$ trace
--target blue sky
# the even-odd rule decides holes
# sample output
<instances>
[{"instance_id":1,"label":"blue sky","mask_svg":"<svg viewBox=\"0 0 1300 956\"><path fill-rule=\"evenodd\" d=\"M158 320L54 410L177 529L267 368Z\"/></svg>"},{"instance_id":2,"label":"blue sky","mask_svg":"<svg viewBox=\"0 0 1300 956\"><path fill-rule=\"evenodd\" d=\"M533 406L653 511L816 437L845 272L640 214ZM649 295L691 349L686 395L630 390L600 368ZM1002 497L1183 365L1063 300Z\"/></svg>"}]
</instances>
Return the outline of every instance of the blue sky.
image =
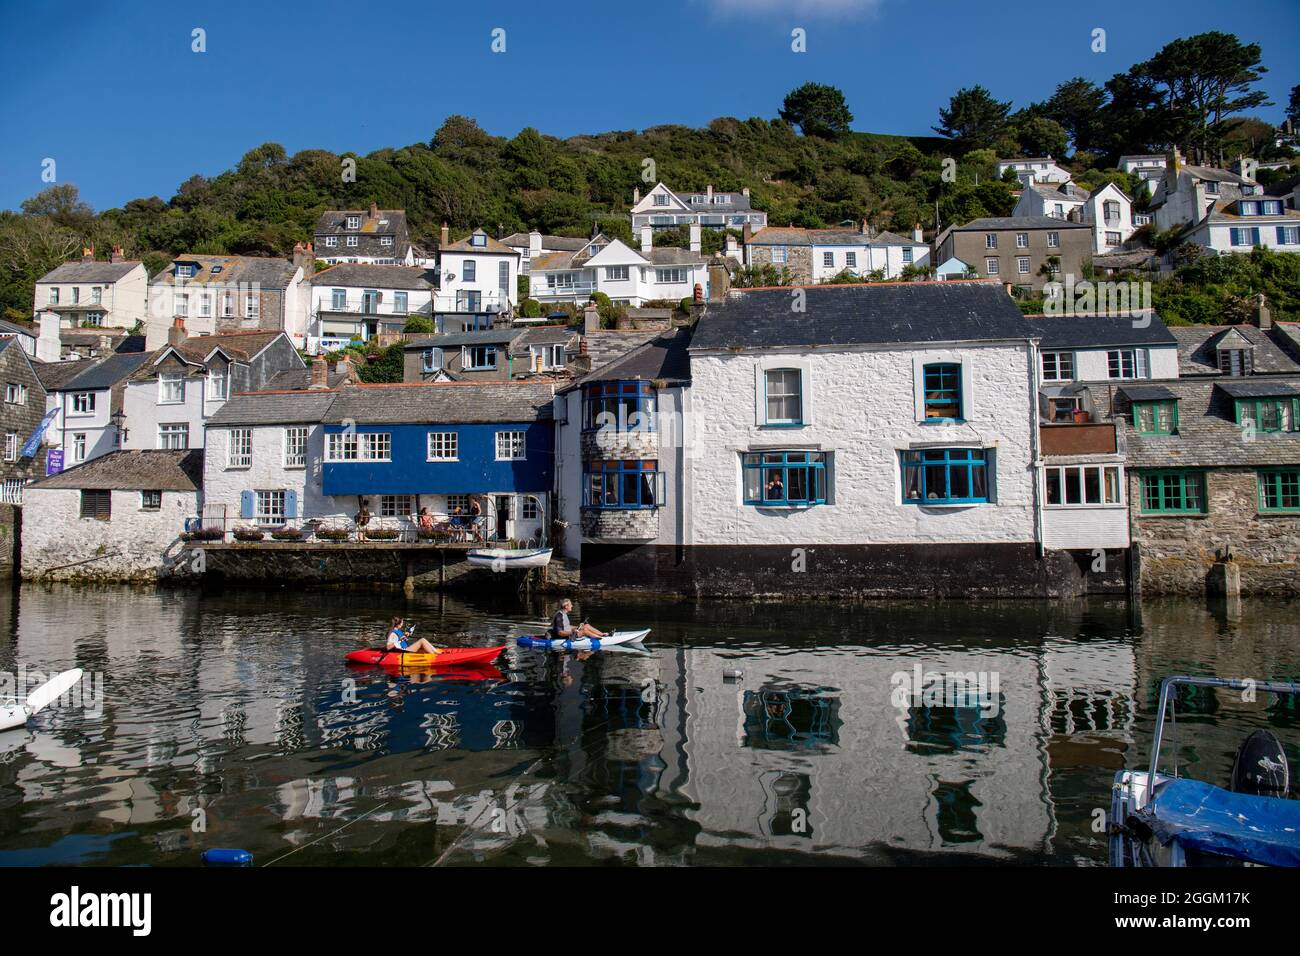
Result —
<instances>
[{"instance_id":1,"label":"blue sky","mask_svg":"<svg viewBox=\"0 0 1300 956\"><path fill-rule=\"evenodd\" d=\"M860 131L925 135L954 90L979 82L1019 106L1050 95L1056 84L1077 74L1102 82L1177 37L1219 28L1262 45L1269 72L1264 87L1276 104L1260 114L1278 122L1289 90L1300 81L1300 3L1295 0L1187 0L1147 7L1109 0L1036 4L1026 16L1012 5L953 0L636 0L462 3L391 0L198 4L187 0L125 0L119 3L0 0L0 208L11 208L41 188L42 160L55 158L59 182L74 182L97 210L153 194L167 199L191 173L217 174L258 143L278 141L291 153L306 147L358 152L428 140L449 113L473 115L490 133L509 136L528 125L557 136L676 123L699 126L720 115L773 117L788 90L811 79L843 88ZM791 52L791 30L807 30L807 53ZM191 52L191 30L206 30L207 52ZM1092 30L1106 29L1106 53L1091 52ZM505 53L490 51L495 28L505 29Z\"/></svg>"}]
</instances>

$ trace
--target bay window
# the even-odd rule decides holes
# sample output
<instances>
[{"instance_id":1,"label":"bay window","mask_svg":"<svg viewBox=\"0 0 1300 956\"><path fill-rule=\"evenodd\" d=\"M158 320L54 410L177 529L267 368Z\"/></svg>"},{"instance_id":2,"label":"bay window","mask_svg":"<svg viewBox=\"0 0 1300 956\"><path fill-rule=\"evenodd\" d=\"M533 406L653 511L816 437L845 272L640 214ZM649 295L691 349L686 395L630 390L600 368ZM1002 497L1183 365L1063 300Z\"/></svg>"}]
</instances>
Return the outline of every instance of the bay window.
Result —
<instances>
[{"instance_id":1,"label":"bay window","mask_svg":"<svg viewBox=\"0 0 1300 956\"><path fill-rule=\"evenodd\" d=\"M1075 466L1050 466L1044 469L1045 499L1046 506L1118 505L1122 503L1122 486L1120 468L1116 465L1079 465Z\"/></svg>"},{"instance_id":2,"label":"bay window","mask_svg":"<svg viewBox=\"0 0 1300 956\"><path fill-rule=\"evenodd\" d=\"M584 386L584 410L583 427L584 431L611 430L620 432L641 431L656 431L656 394L653 385L647 381L624 381L599 383Z\"/></svg>"},{"instance_id":3,"label":"bay window","mask_svg":"<svg viewBox=\"0 0 1300 956\"><path fill-rule=\"evenodd\" d=\"M584 507L605 510L641 510L657 508L660 504L658 461L652 460L588 461L584 466Z\"/></svg>"}]
</instances>

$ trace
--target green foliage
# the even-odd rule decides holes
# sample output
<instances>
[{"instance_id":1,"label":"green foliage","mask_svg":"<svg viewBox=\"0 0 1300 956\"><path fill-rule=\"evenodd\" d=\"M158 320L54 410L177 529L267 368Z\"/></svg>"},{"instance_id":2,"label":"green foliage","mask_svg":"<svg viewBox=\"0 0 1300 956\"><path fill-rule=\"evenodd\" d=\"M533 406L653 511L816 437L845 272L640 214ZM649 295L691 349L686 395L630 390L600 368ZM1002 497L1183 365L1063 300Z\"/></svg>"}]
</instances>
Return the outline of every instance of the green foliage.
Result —
<instances>
[{"instance_id":1,"label":"green foliage","mask_svg":"<svg viewBox=\"0 0 1300 956\"><path fill-rule=\"evenodd\" d=\"M1256 295L1262 293L1267 296L1275 319L1300 320L1300 256L1259 247L1249 253L1220 256L1202 256L1176 269L1172 277L1154 285L1153 300L1156 310L1167 323L1177 325L1197 323L1223 324L1243 321L1254 313Z\"/></svg>"},{"instance_id":2,"label":"green foliage","mask_svg":"<svg viewBox=\"0 0 1300 956\"><path fill-rule=\"evenodd\" d=\"M797 126L804 135L828 138L847 132L854 118L847 106L843 93L833 86L809 82L788 93L779 114L781 118L791 125Z\"/></svg>"},{"instance_id":3,"label":"green foliage","mask_svg":"<svg viewBox=\"0 0 1300 956\"><path fill-rule=\"evenodd\" d=\"M434 325L432 320L428 316L420 315L410 315L405 325L403 331L407 333L426 334L432 334L434 331Z\"/></svg>"},{"instance_id":4,"label":"green foliage","mask_svg":"<svg viewBox=\"0 0 1300 956\"><path fill-rule=\"evenodd\" d=\"M521 299L519 310L520 316L524 318L540 318L542 315L542 308L541 304L538 300L530 298Z\"/></svg>"},{"instance_id":5,"label":"green foliage","mask_svg":"<svg viewBox=\"0 0 1300 956\"><path fill-rule=\"evenodd\" d=\"M994 146L1007 126L1011 103L996 100L985 87L977 85L973 87L960 89L951 99L948 108L940 108L940 125L933 127L935 131L953 140L961 152Z\"/></svg>"},{"instance_id":6,"label":"green foliage","mask_svg":"<svg viewBox=\"0 0 1300 956\"><path fill-rule=\"evenodd\" d=\"M369 346L355 343L342 350L351 354L353 362L357 365L357 374L361 381L367 383L399 383L403 381L404 365L404 349L400 342L383 349L375 350ZM330 356L331 362L336 356L337 354Z\"/></svg>"}]
</instances>

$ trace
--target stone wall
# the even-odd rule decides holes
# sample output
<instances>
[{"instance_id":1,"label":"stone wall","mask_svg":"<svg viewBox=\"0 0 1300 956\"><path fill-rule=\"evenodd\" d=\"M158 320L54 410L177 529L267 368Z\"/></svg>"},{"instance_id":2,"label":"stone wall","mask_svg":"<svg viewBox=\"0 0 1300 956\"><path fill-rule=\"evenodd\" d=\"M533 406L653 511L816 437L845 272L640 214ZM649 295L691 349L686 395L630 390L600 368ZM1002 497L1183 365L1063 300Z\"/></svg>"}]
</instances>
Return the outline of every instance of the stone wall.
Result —
<instances>
[{"instance_id":1,"label":"stone wall","mask_svg":"<svg viewBox=\"0 0 1300 956\"><path fill-rule=\"evenodd\" d=\"M582 533L584 538L634 541L641 540L653 540L659 536L659 509L597 509L583 507L582 512Z\"/></svg>"},{"instance_id":2,"label":"stone wall","mask_svg":"<svg viewBox=\"0 0 1300 956\"><path fill-rule=\"evenodd\" d=\"M786 245L787 260L784 264L772 262L773 246L750 244L749 249L750 264L755 266L772 265L779 271L783 268L787 269L796 283L811 283L813 279L812 246Z\"/></svg>"},{"instance_id":3,"label":"stone wall","mask_svg":"<svg viewBox=\"0 0 1300 956\"><path fill-rule=\"evenodd\" d=\"M1219 469L1206 472L1207 514L1189 516L1147 516L1141 513L1140 475L1132 470L1129 475L1133 543L1139 551L1139 579L1143 594L1204 594L1206 577L1218 553L1230 548L1240 566L1242 592L1300 594L1300 515L1261 514L1258 509L1258 478L1254 469Z\"/></svg>"},{"instance_id":4,"label":"stone wall","mask_svg":"<svg viewBox=\"0 0 1300 956\"><path fill-rule=\"evenodd\" d=\"M0 504L0 580L13 579L19 566L19 552L21 541L22 508L11 504Z\"/></svg>"}]
</instances>

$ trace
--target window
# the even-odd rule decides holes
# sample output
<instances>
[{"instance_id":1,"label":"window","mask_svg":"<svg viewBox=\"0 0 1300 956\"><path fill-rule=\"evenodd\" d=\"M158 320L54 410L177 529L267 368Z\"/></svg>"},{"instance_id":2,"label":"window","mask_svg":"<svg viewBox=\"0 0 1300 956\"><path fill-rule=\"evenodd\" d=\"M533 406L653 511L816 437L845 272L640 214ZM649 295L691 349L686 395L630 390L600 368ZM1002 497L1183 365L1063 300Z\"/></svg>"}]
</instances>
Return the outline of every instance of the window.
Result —
<instances>
[{"instance_id":1,"label":"window","mask_svg":"<svg viewBox=\"0 0 1300 956\"><path fill-rule=\"evenodd\" d=\"M257 319L260 314L260 298L258 294L254 293L248 293L245 298L245 317L248 319Z\"/></svg>"},{"instance_id":2,"label":"window","mask_svg":"<svg viewBox=\"0 0 1300 956\"><path fill-rule=\"evenodd\" d=\"M655 195L653 204L656 206L668 206L668 195L661 193Z\"/></svg>"},{"instance_id":3,"label":"window","mask_svg":"<svg viewBox=\"0 0 1300 956\"><path fill-rule=\"evenodd\" d=\"M1065 218L1065 213L1063 204L1059 203L1055 203L1052 218L1063 219Z\"/></svg>"},{"instance_id":4,"label":"window","mask_svg":"<svg viewBox=\"0 0 1300 956\"><path fill-rule=\"evenodd\" d=\"M52 305L57 305L59 302L59 287L50 287L48 299L48 303Z\"/></svg>"},{"instance_id":5,"label":"window","mask_svg":"<svg viewBox=\"0 0 1300 956\"><path fill-rule=\"evenodd\" d=\"M1112 350L1108 352L1108 377L1112 379L1138 379L1147 377L1146 351L1142 349L1130 349L1128 350Z\"/></svg>"},{"instance_id":6,"label":"window","mask_svg":"<svg viewBox=\"0 0 1300 956\"><path fill-rule=\"evenodd\" d=\"M162 373L159 377L159 391L158 404L182 404L185 399L185 385L183 375L179 373Z\"/></svg>"},{"instance_id":7,"label":"window","mask_svg":"<svg viewBox=\"0 0 1300 956\"><path fill-rule=\"evenodd\" d=\"M413 495L379 495L379 517L406 517L415 513Z\"/></svg>"},{"instance_id":8,"label":"window","mask_svg":"<svg viewBox=\"0 0 1300 956\"><path fill-rule=\"evenodd\" d=\"M910 247L905 247L902 251L902 260L904 264L911 264L913 261L913 249Z\"/></svg>"},{"instance_id":9,"label":"window","mask_svg":"<svg viewBox=\"0 0 1300 956\"><path fill-rule=\"evenodd\" d=\"M189 449L189 428L188 423L163 423L158 426L158 441L157 448L167 450Z\"/></svg>"},{"instance_id":10,"label":"window","mask_svg":"<svg viewBox=\"0 0 1300 956\"><path fill-rule=\"evenodd\" d=\"M1104 222L1108 225L1113 225L1118 224L1120 216L1120 205L1118 201L1112 200L1107 200L1103 202L1103 214Z\"/></svg>"},{"instance_id":11,"label":"window","mask_svg":"<svg viewBox=\"0 0 1300 956\"><path fill-rule=\"evenodd\" d=\"M1134 402L1132 408L1133 427L1137 433L1147 435L1172 434L1177 431L1178 423L1177 401L1173 400Z\"/></svg>"},{"instance_id":12,"label":"window","mask_svg":"<svg viewBox=\"0 0 1300 956\"><path fill-rule=\"evenodd\" d=\"M356 230L360 228L360 216L354 216L350 215L346 217L345 226L347 230Z\"/></svg>"},{"instance_id":13,"label":"window","mask_svg":"<svg viewBox=\"0 0 1300 956\"><path fill-rule=\"evenodd\" d=\"M656 394L652 385L645 381L626 381L601 383L584 386L584 412L583 427L585 431L604 430L614 430L619 432L656 430Z\"/></svg>"},{"instance_id":14,"label":"window","mask_svg":"<svg viewBox=\"0 0 1300 956\"><path fill-rule=\"evenodd\" d=\"M534 521L541 520L541 508L540 501L535 497L530 495L522 496L520 504L520 519L526 521Z\"/></svg>"},{"instance_id":15,"label":"window","mask_svg":"<svg viewBox=\"0 0 1300 956\"><path fill-rule=\"evenodd\" d=\"M1252 247L1259 244L1259 230L1256 226L1251 228L1234 228L1230 229L1230 244L1234 247Z\"/></svg>"},{"instance_id":16,"label":"window","mask_svg":"<svg viewBox=\"0 0 1300 956\"><path fill-rule=\"evenodd\" d=\"M985 261L987 276L994 276L1000 274L1000 266L999 259L992 257L988 257Z\"/></svg>"},{"instance_id":17,"label":"window","mask_svg":"<svg viewBox=\"0 0 1300 956\"><path fill-rule=\"evenodd\" d=\"M1016 233L1016 248L1029 248L1029 237L1028 233Z\"/></svg>"},{"instance_id":18,"label":"window","mask_svg":"<svg viewBox=\"0 0 1300 956\"><path fill-rule=\"evenodd\" d=\"M326 247L337 247L338 240L336 236L329 236L325 238L325 243L324 243Z\"/></svg>"},{"instance_id":19,"label":"window","mask_svg":"<svg viewBox=\"0 0 1300 956\"><path fill-rule=\"evenodd\" d=\"M686 281L686 271L681 268L656 269L656 282L660 284L679 284Z\"/></svg>"},{"instance_id":20,"label":"window","mask_svg":"<svg viewBox=\"0 0 1300 956\"><path fill-rule=\"evenodd\" d=\"M233 317L235 308L234 301L234 294L231 292L225 292L223 296L222 305L222 313L224 317Z\"/></svg>"},{"instance_id":21,"label":"window","mask_svg":"<svg viewBox=\"0 0 1300 956\"><path fill-rule=\"evenodd\" d=\"M607 281L625 281L629 279L629 268L625 266L606 267L606 277Z\"/></svg>"},{"instance_id":22,"label":"window","mask_svg":"<svg viewBox=\"0 0 1300 956\"><path fill-rule=\"evenodd\" d=\"M1017 271L1019 275L1028 275L1030 272L1030 257L1017 257Z\"/></svg>"},{"instance_id":23,"label":"window","mask_svg":"<svg viewBox=\"0 0 1300 956\"><path fill-rule=\"evenodd\" d=\"M423 372L430 373L440 370L443 366L443 350L440 348L425 349L421 354L421 367Z\"/></svg>"},{"instance_id":24,"label":"window","mask_svg":"<svg viewBox=\"0 0 1300 956\"><path fill-rule=\"evenodd\" d=\"M476 260L472 259L464 259L462 266L462 278L464 282L472 282L476 281Z\"/></svg>"},{"instance_id":25,"label":"window","mask_svg":"<svg viewBox=\"0 0 1300 956\"><path fill-rule=\"evenodd\" d=\"M220 368L214 367L209 370L207 376L207 397L211 400L226 400L229 395L229 372L227 368Z\"/></svg>"},{"instance_id":26,"label":"window","mask_svg":"<svg viewBox=\"0 0 1300 956\"><path fill-rule=\"evenodd\" d=\"M454 513L459 509L460 513L468 513L469 509L469 494L448 494L446 497L448 513Z\"/></svg>"},{"instance_id":27,"label":"window","mask_svg":"<svg viewBox=\"0 0 1300 956\"><path fill-rule=\"evenodd\" d=\"M1143 513L1153 514L1205 513L1204 474L1196 471L1179 470L1142 473L1140 478Z\"/></svg>"},{"instance_id":28,"label":"window","mask_svg":"<svg viewBox=\"0 0 1300 956\"><path fill-rule=\"evenodd\" d=\"M803 451L765 451L742 454L743 490L744 504L758 506L808 506L827 503L827 453Z\"/></svg>"},{"instance_id":29,"label":"window","mask_svg":"<svg viewBox=\"0 0 1300 956\"><path fill-rule=\"evenodd\" d=\"M1300 245L1300 226L1287 227L1285 226L1278 226L1276 231L1277 241L1277 245Z\"/></svg>"},{"instance_id":30,"label":"window","mask_svg":"<svg viewBox=\"0 0 1300 956\"><path fill-rule=\"evenodd\" d=\"M1074 377L1072 352L1043 352L1041 356L1043 374L1042 375L1043 380L1048 381L1072 380Z\"/></svg>"},{"instance_id":31,"label":"window","mask_svg":"<svg viewBox=\"0 0 1300 956\"><path fill-rule=\"evenodd\" d=\"M331 308L336 311L341 311L346 309L346 289L333 289L331 293Z\"/></svg>"},{"instance_id":32,"label":"window","mask_svg":"<svg viewBox=\"0 0 1300 956\"><path fill-rule=\"evenodd\" d=\"M427 461L453 461L458 460L458 432L429 432L427 438Z\"/></svg>"},{"instance_id":33,"label":"window","mask_svg":"<svg viewBox=\"0 0 1300 956\"><path fill-rule=\"evenodd\" d=\"M358 237L354 236L347 236L345 239L345 246L354 248L359 246L359 242Z\"/></svg>"},{"instance_id":34,"label":"window","mask_svg":"<svg viewBox=\"0 0 1300 956\"><path fill-rule=\"evenodd\" d=\"M526 456L525 449L525 431L501 431L496 433L496 460L524 460Z\"/></svg>"},{"instance_id":35,"label":"window","mask_svg":"<svg viewBox=\"0 0 1300 956\"><path fill-rule=\"evenodd\" d=\"M72 397L72 410L74 414L81 415L89 415L94 414L96 407L96 394L92 392L83 392L81 393L74 393Z\"/></svg>"},{"instance_id":36,"label":"window","mask_svg":"<svg viewBox=\"0 0 1300 956\"><path fill-rule=\"evenodd\" d=\"M174 316L188 317L189 313L189 294L176 293L174 297Z\"/></svg>"},{"instance_id":37,"label":"window","mask_svg":"<svg viewBox=\"0 0 1300 956\"><path fill-rule=\"evenodd\" d=\"M1048 467L1044 470L1045 492L1045 505L1050 506L1122 505L1122 484L1119 466L1083 466Z\"/></svg>"},{"instance_id":38,"label":"window","mask_svg":"<svg viewBox=\"0 0 1300 956\"><path fill-rule=\"evenodd\" d=\"M584 507L598 509L614 509L623 510L656 508L661 503L658 499L658 462L651 460L619 460L615 461L590 461L584 467Z\"/></svg>"},{"instance_id":39,"label":"window","mask_svg":"<svg viewBox=\"0 0 1300 956\"><path fill-rule=\"evenodd\" d=\"M486 235L482 233L473 233L470 238L470 242L471 246L480 247L486 247Z\"/></svg>"},{"instance_id":40,"label":"window","mask_svg":"<svg viewBox=\"0 0 1300 956\"><path fill-rule=\"evenodd\" d=\"M481 346L468 346L463 349L462 362L462 369L466 371L495 369L497 361L496 347L492 345L485 345Z\"/></svg>"},{"instance_id":41,"label":"window","mask_svg":"<svg viewBox=\"0 0 1300 956\"><path fill-rule=\"evenodd\" d=\"M831 251L827 251L823 253L823 266L829 268L833 268L834 264L834 253Z\"/></svg>"},{"instance_id":42,"label":"window","mask_svg":"<svg viewBox=\"0 0 1300 956\"><path fill-rule=\"evenodd\" d=\"M72 437L72 456L74 462L82 462L86 460L87 454L87 433L74 433Z\"/></svg>"},{"instance_id":43,"label":"window","mask_svg":"<svg viewBox=\"0 0 1300 956\"><path fill-rule=\"evenodd\" d=\"M1263 397L1236 400L1236 420L1239 425L1251 421L1259 432L1288 432L1300 430L1300 398L1278 397Z\"/></svg>"},{"instance_id":44,"label":"window","mask_svg":"<svg viewBox=\"0 0 1300 956\"><path fill-rule=\"evenodd\" d=\"M175 268L175 277L180 280L185 280L191 278L195 273L195 266L188 264L177 264Z\"/></svg>"},{"instance_id":45,"label":"window","mask_svg":"<svg viewBox=\"0 0 1300 956\"><path fill-rule=\"evenodd\" d=\"M1060 237L1059 232L1047 232L1047 246L1050 248L1060 248Z\"/></svg>"},{"instance_id":46,"label":"window","mask_svg":"<svg viewBox=\"0 0 1300 956\"><path fill-rule=\"evenodd\" d=\"M5 400L7 404L23 405L27 404L28 389L25 384L17 383L9 383L6 387L6 393Z\"/></svg>"},{"instance_id":47,"label":"window","mask_svg":"<svg viewBox=\"0 0 1300 956\"><path fill-rule=\"evenodd\" d=\"M998 249L998 238L996 233L989 233L985 235L985 241L986 249Z\"/></svg>"},{"instance_id":48,"label":"window","mask_svg":"<svg viewBox=\"0 0 1300 956\"><path fill-rule=\"evenodd\" d=\"M988 501L988 463L986 450L981 448L932 448L901 452L903 503L922 505L984 503Z\"/></svg>"},{"instance_id":49,"label":"window","mask_svg":"<svg viewBox=\"0 0 1300 956\"><path fill-rule=\"evenodd\" d=\"M1259 490L1259 511L1264 512L1300 512L1300 469L1294 468L1281 469L1262 471L1258 473Z\"/></svg>"},{"instance_id":50,"label":"window","mask_svg":"<svg viewBox=\"0 0 1300 956\"><path fill-rule=\"evenodd\" d=\"M161 510L162 502L162 490L145 490L140 492L140 511L156 512Z\"/></svg>"},{"instance_id":51,"label":"window","mask_svg":"<svg viewBox=\"0 0 1300 956\"><path fill-rule=\"evenodd\" d=\"M80 498L80 517L104 521L111 520L111 491L105 490L82 490Z\"/></svg>"},{"instance_id":52,"label":"window","mask_svg":"<svg viewBox=\"0 0 1300 956\"><path fill-rule=\"evenodd\" d=\"M283 448L283 460L285 468L296 468L305 467L308 433L308 428L304 426L292 426L284 429Z\"/></svg>"},{"instance_id":53,"label":"window","mask_svg":"<svg viewBox=\"0 0 1300 956\"><path fill-rule=\"evenodd\" d=\"M393 310L394 314L403 315L408 312L408 293L404 291L395 291L393 301Z\"/></svg>"},{"instance_id":54,"label":"window","mask_svg":"<svg viewBox=\"0 0 1300 956\"><path fill-rule=\"evenodd\" d=\"M13 462L17 460L19 446L17 433L11 433L4 434L3 460L7 462Z\"/></svg>"},{"instance_id":55,"label":"window","mask_svg":"<svg viewBox=\"0 0 1300 956\"><path fill-rule=\"evenodd\" d=\"M255 496L255 508L254 517L257 524L267 526L279 526L285 524L286 510L286 494L284 490L275 490L271 491L256 491Z\"/></svg>"},{"instance_id":56,"label":"window","mask_svg":"<svg viewBox=\"0 0 1300 956\"><path fill-rule=\"evenodd\" d=\"M1281 202L1277 200L1264 200L1261 204L1262 214L1268 216L1281 214L1282 210Z\"/></svg>"},{"instance_id":57,"label":"window","mask_svg":"<svg viewBox=\"0 0 1300 956\"><path fill-rule=\"evenodd\" d=\"M1210 195L1217 195L1219 192L1219 184L1215 181L1203 181L1206 189L1206 193Z\"/></svg>"},{"instance_id":58,"label":"window","mask_svg":"<svg viewBox=\"0 0 1300 956\"><path fill-rule=\"evenodd\" d=\"M551 344L553 345L530 346L530 353L533 368L539 368L543 370L556 370L565 368L565 350L563 344Z\"/></svg>"},{"instance_id":59,"label":"window","mask_svg":"<svg viewBox=\"0 0 1300 956\"><path fill-rule=\"evenodd\" d=\"M227 458L227 468L246 468L251 466L252 460L252 429L240 428L230 430Z\"/></svg>"},{"instance_id":60,"label":"window","mask_svg":"<svg viewBox=\"0 0 1300 956\"><path fill-rule=\"evenodd\" d=\"M771 252L771 262L774 264L783 264L787 262L787 246L773 246Z\"/></svg>"},{"instance_id":61,"label":"window","mask_svg":"<svg viewBox=\"0 0 1300 956\"><path fill-rule=\"evenodd\" d=\"M361 461L391 461L391 433L364 433L359 436L359 456Z\"/></svg>"},{"instance_id":62,"label":"window","mask_svg":"<svg viewBox=\"0 0 1300 956\"><path fill-rule=\"evenodd\" d=\"M856 252L850 251L845 253L846 259L846 268L853 269L857 268ZM911 250L904 250L909 252Z\"/></svg>"},{"instance_id":63,"label":"window","mask_svg":"<svg viewBox=\"0 0 1300 956\"><path fill-rule=\"evenodd\" d=\"M381 236L380 239L380 245L384 247L392 247L394 244L394 240L392 236Z\"/></svg>"},{"instance_id":64,"label":"window","mask_svg":"<svg viewBox=\"0 0 1300 956\"><path fill-rule=\"evenodd\" d=\"M354 461L358 460L359 454L358 436L354 433L331 433L327 437L325 460L329 462Z\"/></svg>"},{"instance_id":65,"label":"window","mask_svg":"<svg viewBox=\"0 0 1300 956\"><path fill-rule=\"evenodd\" d=\"M961 365L956 363L938 363L924 366L923 374L924 410L924 418L928 420L956 420L962 418L961 395Z\"/></svg>"},{"instance_id":66,"label":"window","mask_svg":"<svg viewBox=\"0 0 1300 956\"><path fill-rule=\"evenodd\" d=\"M205 292L199 296L199 315L202 317L210 317L212 314L212 297L211 293Z\"/></svg>"},{"instance_id":67,"label":"window","mask_svg":"<svg viewBox=\"0 0 1300 956\"><path fill-rule=\"evenodd\" d=\"M771 369L765 371L765 393L766 425L795 425L802 424L802 378L800 369Z\"/></svg>"},{"instance_id":68,"label":"window","mask_svg":"<svg viewBox=\"0 0 1300 956\"><path fill-rule=\"evenodd\" d=\"M1219 370L1224 374L1231 377L1240 377L1251 373L1253 365L1253 358L1252 351L1248 349L1220 349L1217 353L1217 359Z\"/></svg>"}]
</instances>

